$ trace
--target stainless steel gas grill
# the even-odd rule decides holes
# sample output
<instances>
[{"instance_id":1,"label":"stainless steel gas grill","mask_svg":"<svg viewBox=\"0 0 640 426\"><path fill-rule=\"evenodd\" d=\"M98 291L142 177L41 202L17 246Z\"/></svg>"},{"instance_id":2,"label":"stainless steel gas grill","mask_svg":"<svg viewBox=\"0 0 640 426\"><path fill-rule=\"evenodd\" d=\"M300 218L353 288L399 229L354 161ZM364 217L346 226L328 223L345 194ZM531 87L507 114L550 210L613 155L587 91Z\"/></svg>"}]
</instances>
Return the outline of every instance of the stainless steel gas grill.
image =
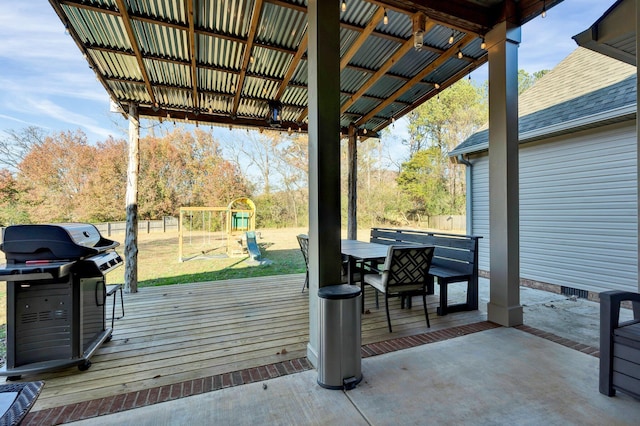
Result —
<instances>
[{"instance_id":1,"label":"stainless steel gas grill","mask_svg":"<svg viewBox=\"0 0 640 426\"><path fill-rule=\"evenodd\" d=\"M7 376L11 379L18 379L22 375L56 370L76 365L82 372L91 366L90 358L101 345L111 339L112 329L105 327L106 274L124 262L115 250L119 243L102 237L96 227L89 224L70 223L66 224L16 225L6 228L0 249L5 253L7 265L0 265L0 281L7 281L7 363L0 371L0 376Z\"/></svg>"}]
</instances>

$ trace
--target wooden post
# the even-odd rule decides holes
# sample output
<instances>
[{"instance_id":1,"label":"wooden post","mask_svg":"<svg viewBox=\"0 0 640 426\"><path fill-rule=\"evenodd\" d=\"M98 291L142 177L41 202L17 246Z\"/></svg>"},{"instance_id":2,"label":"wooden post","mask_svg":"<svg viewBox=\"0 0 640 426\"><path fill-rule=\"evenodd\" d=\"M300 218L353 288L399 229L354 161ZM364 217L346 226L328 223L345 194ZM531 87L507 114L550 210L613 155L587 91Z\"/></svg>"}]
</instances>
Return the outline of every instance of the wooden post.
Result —
<instances>
[{"instance_id":1,"label":"wooden post","mask_svg":"<svg viewBox=\"0 0 640 426\"><path fill-rule=\"evenodd\" d=\"M357 136L356 127L352 124L350 124L348 132L348 219L347 223L348 229L348 239L357 240Z\"/></svg>"},{"instance_id":2,"label":"wooden post","mask_svg":"<svg viewBox=\"0 0 640 426\"><path fill-rule=\"evenodd\" d=\"M183 208L180 208L178 224L179 243L178 247L179 257L178 261L183 263L183 236L184 238L183 231L183 217L184 213Z\"/></svg>"},{"instance_id":3,"label":"wooden post","mask_svg":"<svg viewBox=\"0 0 640 426\"><path fill-rule=\"evenodd\" d=\"M136 293L138 280L137 271L137 259L138 249L137 245L138 225L138 185L139 163L139 120L137 107L134 103L130 103L129 108L129 139L126 202L126 226L125 249L125 292L130 293Z\"/></svg>"}]
</instances>

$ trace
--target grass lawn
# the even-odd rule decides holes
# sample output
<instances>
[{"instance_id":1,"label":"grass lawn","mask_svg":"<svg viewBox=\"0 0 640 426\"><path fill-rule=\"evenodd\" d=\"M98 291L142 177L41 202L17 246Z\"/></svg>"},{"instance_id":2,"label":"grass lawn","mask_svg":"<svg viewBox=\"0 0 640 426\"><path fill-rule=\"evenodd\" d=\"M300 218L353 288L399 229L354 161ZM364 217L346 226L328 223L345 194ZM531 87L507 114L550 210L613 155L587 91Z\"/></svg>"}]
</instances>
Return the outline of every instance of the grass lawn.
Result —
<instances>
[{"instance_id":1,"label":"grass lawn","mask_svg":"<svg viewBox=\"0 0 640 426\"><path fill-rule=\"evenodd\" d=\"M307 231L301 228L258 230L260 237L256 240L261 250L262 259L272 261L268 264L258 265L248 261L247 255L235 257L224 256L224 250L207 252L208 244L195 241L190 251L185 241L184 257L188 257L199 250L206 251L205 255L181 262L179 261L178 240L178 232L139 234L138 273L138 287L221 280L235 278L246 278L262 276L301 273L305 271L305 265L295 235ZM121 266L107 275L107 283L124 283L125 266ZM118 234L111 237L122 244L116 249L124 258L124 234Z\"/></svg>"}]
</instances>

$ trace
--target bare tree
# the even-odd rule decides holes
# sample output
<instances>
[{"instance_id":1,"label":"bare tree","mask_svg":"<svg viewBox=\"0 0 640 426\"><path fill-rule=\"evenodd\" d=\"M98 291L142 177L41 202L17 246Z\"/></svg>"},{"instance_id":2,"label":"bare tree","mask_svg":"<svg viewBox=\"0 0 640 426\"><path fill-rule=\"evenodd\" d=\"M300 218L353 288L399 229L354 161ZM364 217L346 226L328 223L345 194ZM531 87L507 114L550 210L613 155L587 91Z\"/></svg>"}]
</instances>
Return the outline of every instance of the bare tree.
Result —
<instances>
[{"instance_id":1,"label":"bare tree","mask_svg":"<svg viewBox=\"0 0 640 426\"><path fill-rule=\"evenodd\" d=\"M19 165L29 152L36 148L40 147L44 142L47 133L41 128L34 126L30 126L18 131L14 130L6 130L7 137L0 139L0 164L11 171L17 171Z\"/></svg>"}]
</instances>

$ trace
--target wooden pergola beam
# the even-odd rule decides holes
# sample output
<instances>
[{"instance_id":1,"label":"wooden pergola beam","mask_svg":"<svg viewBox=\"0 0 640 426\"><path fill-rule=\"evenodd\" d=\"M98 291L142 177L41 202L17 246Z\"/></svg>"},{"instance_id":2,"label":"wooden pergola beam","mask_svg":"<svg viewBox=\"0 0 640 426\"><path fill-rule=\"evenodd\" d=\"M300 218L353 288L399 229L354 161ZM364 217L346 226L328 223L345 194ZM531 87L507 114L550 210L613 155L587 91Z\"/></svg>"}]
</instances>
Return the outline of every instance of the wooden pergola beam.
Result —
<instances>
[{"instance_id":1,"label":"wooden pergola beam","mask_svg":"<svg viewBox=\"0 0 640 426\"><path fill-rule=\"evenodd\" d=\"M386 127L394 120L402 117L427 101L437 94L439 92L449 87L461 79L465 75L470 73L488 61L488 56L486 55L475 61L453 76L440 84L440 88L430 91L417 101L396 112L392 118L387 120L382 124L372 129L376 132L378 132ZM395 103L399 103L397 100Z\"/></svg>"},{"instance_id":2,"label":"wooden pergola beam","mask_svg":"<svg viewBox=\"0 0 640 426\"><path fill-rule=\"evenodd\" d=\"M297 67L305 53L307 49L308 39L308 34L305 34L302 39L300 43L299 47L294 56L280 85L275 97L276 100L280 100L289 84L292 77Z\"/></svg>"},{"instance_id":3,"label":"wooden pergola beam","mask_svg":"<svg viewBox=\"0 0 640 426\"><path fill-rule=\"evenodd\" d=\"M374 14L371 19L355 41L350 47L343 55L340 62L340 70L343 70L347 65L351 59L358 51L362 46L381 20L382 20L385 12L384 8L380 7Z\"/></svg>"},{"instance_id":4,"label":"wooden pergola beam","mask_svg":"<svg viewBox=\"0 0 640 426\"><path fill-rule=\"evenodd\" d=\"M387 71L403 57L407 54L408 51L413 48L413 39L409 39L390 57L368 81L346 102L341 106L341 113L345 112L368 90L380 79L385 76ZM427 32L432 29L435 24L429 20L426 25L425 32Z\"/></svg>"},{"instance_id":5,"label":"wooden pergola beam","mask_svg":"<svg viewBox=\"0 0 640 426\"><path fill-rule=\"evenodd\" d=\"M186 1L187 7L188 31L191 76L192 84L192 96L193 108L198 111L199 108L198 83L198 78L197 55L195 37L194 20L193 1Z\"/></svg>"},{"instance_id":6,"label":"wooden pergola beam","mask_svg":"<svg viewBox=\"0 0 640 426\"><path fill-rule=\"evenodd\" d=\"M137 40L135 36L124 0L115 0L128 37L132 48L135 54L136 59L148 93L152 104L157 103L153 90L147 71L144 65L144 61Z\"/></svg>"},{"instance_id":7,"label":"wooden pergola beam","mask_svg":"<svg viewBox=\"0 0 640 426\"><path fill-rule=\"evenodd\" d=\"M457 53L457 51L461 49L476 38L475 35L467 34L460 42L453 46L445 53L431 63L399 89L367 114L366 114L354 124L359 125L366 122L375 116L377 113L385 108L409 90L416 84Z\"/></svg>"},{"instance_id":8,"label":"wooden pergola beam","mask_svg":"<svg viewBox=\"0 0 640 426\"><path fill-rule=\"evenodd\" d=\"M248 65L252 56L251 55L251 51L261 12L263 1L261 0L256 0L253 11L251 21L251 26L248 33L241 70L236 87L236 91L233 108L232 109L232 115L236 116L240 101Z\"/></svg>"}]
</instances>

